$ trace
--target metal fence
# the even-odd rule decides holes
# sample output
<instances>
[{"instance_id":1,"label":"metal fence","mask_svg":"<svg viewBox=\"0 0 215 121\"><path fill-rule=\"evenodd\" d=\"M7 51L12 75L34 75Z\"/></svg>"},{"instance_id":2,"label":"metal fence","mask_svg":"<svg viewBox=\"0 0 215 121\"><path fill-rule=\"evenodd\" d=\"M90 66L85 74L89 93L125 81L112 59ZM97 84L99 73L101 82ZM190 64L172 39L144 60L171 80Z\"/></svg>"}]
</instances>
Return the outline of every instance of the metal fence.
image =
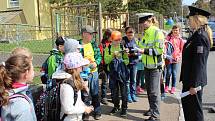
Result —
<instances>
[{"instance_id":1,"label":"metal fence","mask_svg":"<svg viewBox=\"0 0 215 121\"><path fill-rule=\"evenodd\" d=\"M38 40L51 39L52 37L52 33L51 35L52 30L51 27L47 27L35 26L24 24L0 24L0 42L4 42L9 43L29 40Z\"/></svg>"}]
</instances>

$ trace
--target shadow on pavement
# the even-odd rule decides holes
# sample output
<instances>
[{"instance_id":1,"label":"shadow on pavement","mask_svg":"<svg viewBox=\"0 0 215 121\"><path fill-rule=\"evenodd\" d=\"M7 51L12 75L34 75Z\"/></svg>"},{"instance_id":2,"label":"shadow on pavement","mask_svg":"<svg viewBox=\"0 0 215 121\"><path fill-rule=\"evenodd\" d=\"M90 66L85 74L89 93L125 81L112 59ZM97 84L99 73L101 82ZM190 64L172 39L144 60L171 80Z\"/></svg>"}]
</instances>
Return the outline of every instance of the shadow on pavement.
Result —
<instances>
[{"instance_id":1,"label":"shadow on pavement","mask_svg":"<svg viewBox=\"0 0 215 121\"><path fill-rule=\"evenodd\" d=\"M167 104L171 104L175 103L178 104L178 100L175 98L171 96L166 96L166 98L162 101Z\"/></svg>"},{"instance_id":2,"label":"shadow on pavement","mask_svg":"<svg viewBox=\"0 0 215 121\"><path fill-rule=\"evenodd\" d=\"M120 111L116 114L112 116L115 117L113 116L121 118L123 120L127 119L125 120L138 121L143 121L144 120L142 115L142 119L141 117L137 117L131 114L132 113L139 113L143 114L143 113L147 111L145 110L140 110L128 109L128 112L127 117L121 117L120 115ZM102 114L105 115L111 115L109 114L113 107L114 106L106 105L101 105L102 110Z\"/></svg>"}]
</instances>

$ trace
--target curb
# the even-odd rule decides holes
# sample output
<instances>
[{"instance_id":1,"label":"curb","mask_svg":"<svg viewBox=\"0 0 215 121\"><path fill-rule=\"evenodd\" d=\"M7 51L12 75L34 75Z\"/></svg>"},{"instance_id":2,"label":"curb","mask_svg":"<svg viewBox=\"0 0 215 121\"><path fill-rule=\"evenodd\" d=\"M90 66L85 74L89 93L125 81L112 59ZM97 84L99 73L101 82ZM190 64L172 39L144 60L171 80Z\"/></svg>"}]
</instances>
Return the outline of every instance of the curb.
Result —
<instances>
[{"instance_id":1,"label":"curb","mask_svg":"<svg viewBox=\"0 0 215 121\"><path fill-rule=\"evenodd\" d=\"M183 113L183 107L182 106L180 94L181 94L181 90L177 89L176 90L176 91L175 95L179 103L179 109L180 107L179 111L180 109L178 121L185 121Z\"/></svg>"}]
</instances>

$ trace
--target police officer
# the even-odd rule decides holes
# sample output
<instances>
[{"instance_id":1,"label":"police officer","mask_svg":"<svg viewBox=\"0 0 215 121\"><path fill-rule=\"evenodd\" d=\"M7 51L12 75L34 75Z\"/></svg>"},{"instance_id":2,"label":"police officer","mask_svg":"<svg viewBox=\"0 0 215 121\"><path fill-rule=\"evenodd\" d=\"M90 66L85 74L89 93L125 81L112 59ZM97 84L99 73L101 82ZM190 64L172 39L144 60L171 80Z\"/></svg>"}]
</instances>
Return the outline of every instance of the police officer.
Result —
<instances>
[{"instance_id":1,"label":"police officer","mask_svg":"<svg viewBox=\"0 0 215 121\"><path fill-rule=\"evenodd\" d=\"M207 61L209 53L211 43L212 39L212 32L210 28L207 23L208 23L208 19L207 19L210 15L210 13L201 9L195 7L189 6L189 8L190 12L188 16L190 28L193 30L193 34L184 45L182 56L182 65L181 70L180 81L182 81L183 85L183 87L182 92L189 91L191 95L185 96L187 97L182 98L182 104L184 113L185 121L204 121L204 119L202 107L202 98L203 88L207 83ZM202 90L198 91L194 88L201 86Z\"/></svg>"},{"instance_id":2,"label":"police officer","mask_svg":"<svg viewBox=\"0 0 215 121\"><path fill-rule=\"evenodd\" d=\"M148 15L145 15L139 19L140 26L144 28L144 35L139 45L140 49L140 53L142 53L142 61L144 64L145 69L144 69L147 92L150 109L143 115L147 116L151 116L145 121L159 121L160 119L160 80L162 65L162 56L164 49L163 50L164 44L163 46L164 41L164 37L163 32L155 25L158 23L152 13Z\"/></svg>"}]
</instances>

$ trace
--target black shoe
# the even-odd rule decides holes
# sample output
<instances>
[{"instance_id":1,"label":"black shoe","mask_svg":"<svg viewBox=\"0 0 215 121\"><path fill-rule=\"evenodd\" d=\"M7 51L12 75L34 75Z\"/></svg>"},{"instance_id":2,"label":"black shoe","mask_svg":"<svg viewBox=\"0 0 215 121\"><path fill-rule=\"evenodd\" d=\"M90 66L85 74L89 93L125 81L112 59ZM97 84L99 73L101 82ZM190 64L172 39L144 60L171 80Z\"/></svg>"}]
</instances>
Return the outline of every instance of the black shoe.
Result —
<instances>
[{"instance_id":1,"label":"black shoe","mask_svg":"<svg viewBox=\"0 0 215 121\"><path fill-rule=\"evenodd\" d=\"M108 105L108 103L107 98L102 98L101 101L102 104L107 105Z\"/></svg>"},{"instance_id":2,"label":"black shoe","mask_svg":"<svg viewBox=\"0 0 215 121\"><path fill-rule=\"evenodd\" d=\"M94 117L95 120L98 120L102 118L101 114L95 114Z\"/></svg>"},{"instance_id":3,"label":"black shoe","mask_svg":"<svg viewBox=\"0 0 215 121\"><path fill-rule=\"evenodd\" d=\"M127 110L126 109L122 109L122 110L120 114L121 117L126 117L127 115Z\"/></svg>"},{"instance_id":4,"label":"black shoe","mask_svg":"<svg viewBox=\"0 0 215 121\"><path fill-rule=\"evenodd\" d=\"M115 107L111 110L110 115L113 115L117 113L120 109Z\"/></svg>"},{"instance_id":5,"label":"black shoe","mask_svg":"<svg viewBox=\"0 0 215 121\"><path fill-rule=\"evenodd\" d=\"M152 114L150 110L149 110L142 115L146 116L151 116Z\"/></svg>"},{"instance_id":6,"label":"black shoe","mask_svg":"<svg viewBox=\"0 0 215 121\"><path fill-rule=\"evenodd\" d=\"M159 118L151 117L153 116L150 117L144 121L160 121L160 119Z\"/></svg>"},{"instance_id":7,"label":"black shoe","mask_svg":"<svg viewBox=\"0 0 215 121\"><path fill-rule=\"evenodd\" d=\"M82 117L83 121L89 121L89 114L84 113Z\"/></svg>"}]
</instances>

